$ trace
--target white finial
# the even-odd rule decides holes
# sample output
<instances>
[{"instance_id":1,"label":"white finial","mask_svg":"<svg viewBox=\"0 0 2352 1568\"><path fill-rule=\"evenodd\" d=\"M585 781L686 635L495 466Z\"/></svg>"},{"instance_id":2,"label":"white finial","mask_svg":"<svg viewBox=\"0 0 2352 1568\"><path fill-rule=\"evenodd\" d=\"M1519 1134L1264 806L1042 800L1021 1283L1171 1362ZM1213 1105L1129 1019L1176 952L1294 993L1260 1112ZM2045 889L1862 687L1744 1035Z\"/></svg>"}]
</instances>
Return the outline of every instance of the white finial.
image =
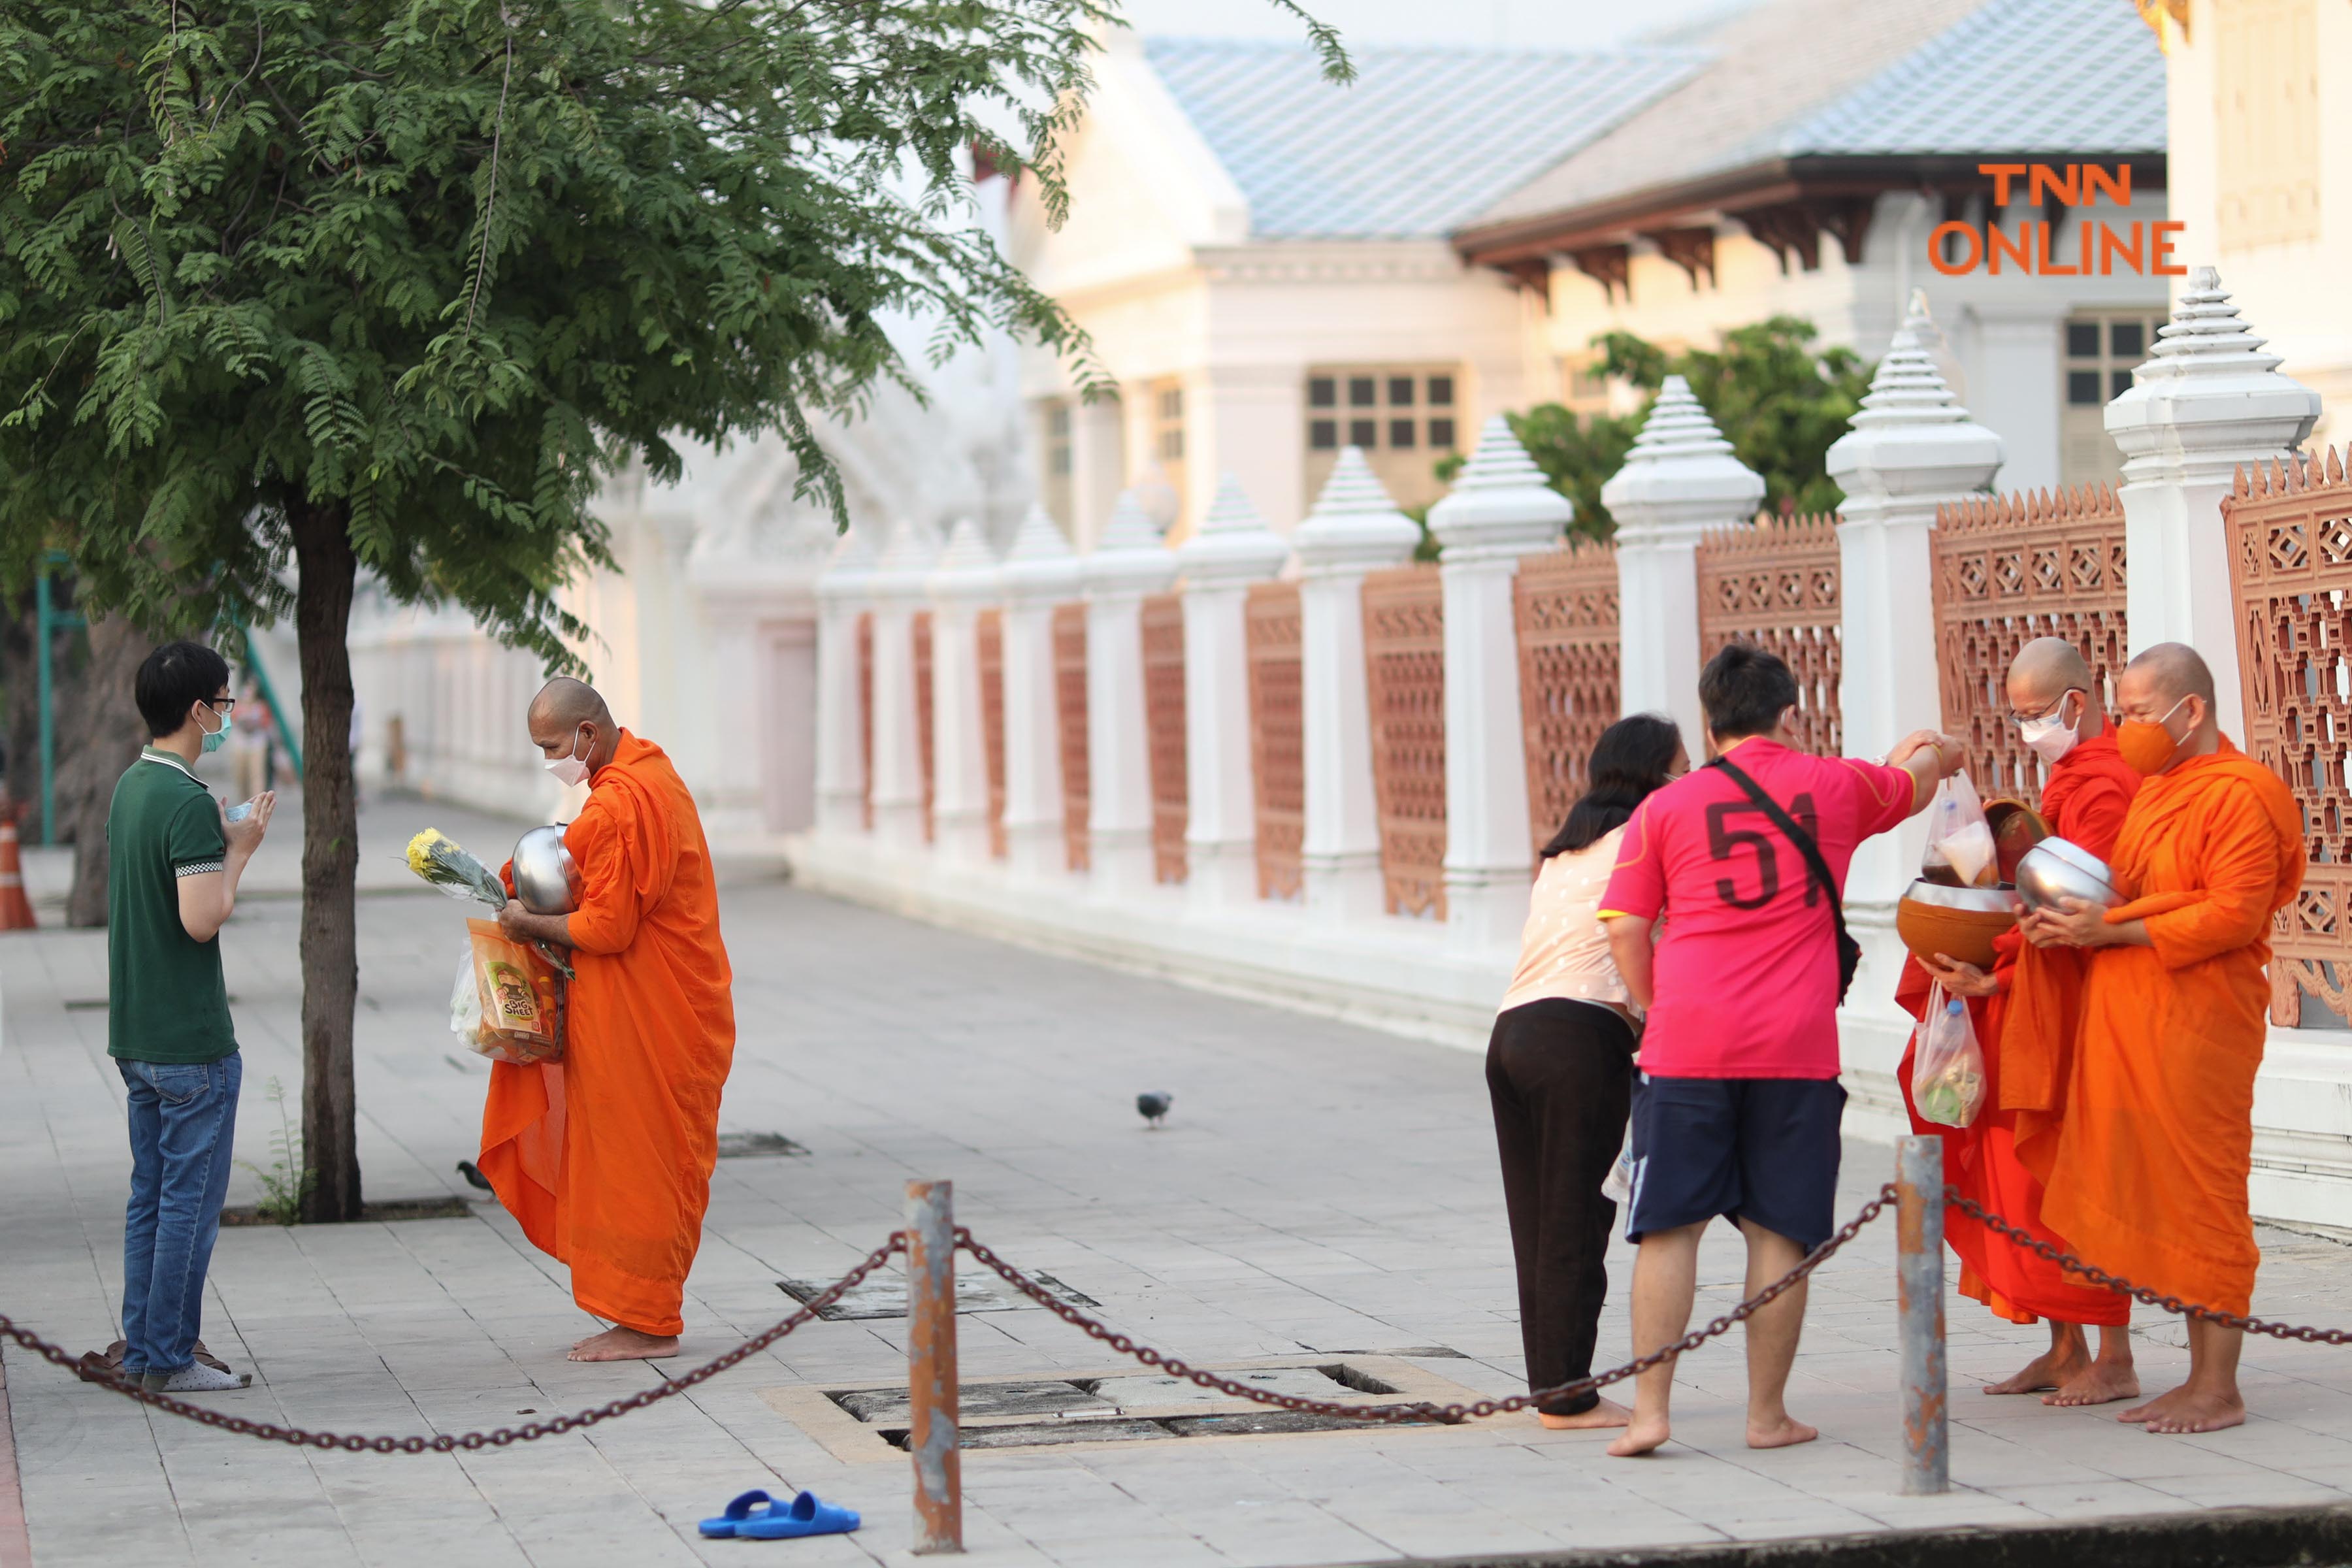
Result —
<instances>
[{"instance_id":1,"label":"white finial","mask_svg":"<svg viewBox=\"0 0 2352 1568\"><path fill-rule=\"evenodd\" d=\"M1079 561L1061 530L1043 506L1035 503L1028 509L997 576L1009 600L1049 600L1066 598L1075 594L1079 581Z\"/></svg>"},{"instance_id":2,"label":"white finial","mask_svg":"<svg viewBox=\"0 0 2352 1568\"><path fill-rule=\"evenodd\" d=\"M2003 458L2000 437L1973 421L1937 365L1946 345L1928 313L1925 289L1914 289L1905 320L1896 329L1849 429L1826 453L1826 470L1845 494L1844 514L1850 519L1876 514L1921 496L1934 498L1970 492L1990 482Z\"/></svg>"},{"instance_id":3,"label":"white finial","mask_svg":"<svg viewBox=\"0 0 2352 1568\"><path fill-rule=\"evenodd\" d=\"M2217 268L2203 265L2191 270L2189 288L2180 295L2170 320L2159 329L2148 361L2138 369L2140 378L2163 380L2189 376L2240 375L2274 371L2282 362L2281 356L2258 352L2267 341L2255 334L2221 283Z\"/></svg>"},{"instance_id":4,"label":"white finial","mask_svg":"<svg viewBox=\"0 0 2352 1568\"><path fill-rule=\"evenodd\" d=\"M981 596L992 591L999 585L997 559L975 519L968 516L957 520L937 561L927 585L934 595Z\"/></svg>"},{"instance_id":5,"label":"white finial","mask_svg":"<svg viewBox=\"0 0 2352 1568\"><path fill-rule=\"evenodd\" d=\"M1742 463L1682 375L1666 376L1652 411L1621 469L1602 488L1601 500L1622 531L1637 539L1740 522L1752 516L1766 492L1763 479Z\"/></svg>"},{"instance_id":6,"label":"white finial","mask_svg":"<svg viewBox=\"0 0 2352 1568\"><path fill-rule=\"evenodd\" d=\"M2263 352L2263 341L2242 317L2212 266L2195 267L2147 361L2137 369L2134 384L2108 403L2102 416L2105 429L2126 456L2124 475L2128 483L2188 483L2184 476L2212 476L2226 483L2238 466L2272 460L2303 445L2322 410L2318 393L2277 371L2281 356Z\"/></svg>"},{"instance_id":7,"label":"white finial","mask_svg":"<svg viewBox=\"0 0 2352 1568\"><path fill-rule=\"evenodd\" d=\"M1573 503L1551 488L1545 475L1530 458L1503 416L1492 416L1484 423L1476 447L1446 496L1431 508L1430 526L1447 560L1465 559L1473 554L1523 553L1556 542L1574 517Z\"/></svg>"},{"instance_id":8,"label":"white finial","mask_svg":"<svg viewBox=\"0 0 2352 1568\"><path fill-rule=\"evenodd\" d=\"M822 595L847 596L861 594L870 588L878 556L867 529L855 525L843 532L832 549L817 584L816 592Z\"/></svg>"},{"instance_id":9,"label":"white finial","mask_svg":"<svg viewBox=\"0 0 2352 1568\"><path fill-rule=\"evenodd\" d=\"M1365 568L1401 563L1410 557L1423 537L1420 525L1400 512L1358 447L1342 448L1331 474L1292 540L1301 562L1310 574L1321 569Z\"/></svg>"},{"instance_id":10,"label":"white finial","mask_svg":"<svg viewBox=\"0 0 2352 1568\"><path fill-rule=\"evenodd\" d=\"M1278 570L1289 549L1263 521L1234 474L1224 473L1198 531L1175 552L1188 583L1237 582L1266 577Z\"/></svg>"},{"instance_id":11,"label":"white finial","mask_svg":"<svg viewBox=\"0 0 2352 1568\"><path fill-rule=\"evenodd\" d=\"M939 553L939 541L910 517L903 516L894 527L876 569L875 591L890 595L919 592Z\"/></svg>"},{"instance_id":12,"label":"white finial","mask_svg":"<svg viewBox=\"0 0 2352 1568\"><path fill-rule=\"evenodd\" d=\"M1897 425L1965 424L1970 417L1947 382L1937 363L1935 350L1940 343L1940 333L1928 315L1925 290L1915 289L1907 314L1892 337L1889 351L1874 373L1871 388L1850 424L1855 430Z\"/></svg>"},{"instance_id":13,"label":"white finial","mask_svg":"<svg viewBox=\"0 0 2352 1568\"><path fill-rule=\"evenodd\" d=\"M1174 553L1166 547L1136 491L1120 491L1094 551L1083 559L1082 577L1088 589L1114 592L1150 592L1166 588L1172 581L1177 568Z\"/></svg>"}]
</instances>

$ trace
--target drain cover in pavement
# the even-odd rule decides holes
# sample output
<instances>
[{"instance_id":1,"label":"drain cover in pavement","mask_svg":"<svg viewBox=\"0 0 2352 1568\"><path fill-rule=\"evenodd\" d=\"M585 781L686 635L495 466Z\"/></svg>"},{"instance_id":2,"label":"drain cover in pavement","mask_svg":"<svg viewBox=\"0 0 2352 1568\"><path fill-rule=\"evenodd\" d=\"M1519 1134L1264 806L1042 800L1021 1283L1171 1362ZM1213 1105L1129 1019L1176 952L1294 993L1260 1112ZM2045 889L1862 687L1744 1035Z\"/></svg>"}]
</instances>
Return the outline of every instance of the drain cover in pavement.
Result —
<instances>
[{"instance_id":1,"label":"drain cover in pavement","mask_svg":"<svg viewBox=\"0 0 2352 1568\"><path fill-rule=\"evenodd\" d=\"M838 1301L819 1309L819 1316L830 1321L898 1318L908 1315L908 1285L902 1274L883 1274L871 1277L844 1294ZM1037 1304L991 1277L959 1274L955 1281L957 1312L963 1313L1038 1310ZM1100 1303L1071 1289L1048 1273L1034 1276L1041 1286L1064 1301L1078 1307L1097 1307ZM833 1283L829 1280L779 1280L779 1288L803 1304L815 1299Z\"/></svg>"},{"instance_id":2,"label":"drain cover in pavement","mask_svg":"<svg viewBox=\"0 0 2352 1568\"><path fill-rule=\"evenodd\" d=\"M717 1158L725 1159L789 1156L807 1156L810 1151L792 1139L773 1132L738 1132L719 1134Z\"/></svg>"}]
</instances>

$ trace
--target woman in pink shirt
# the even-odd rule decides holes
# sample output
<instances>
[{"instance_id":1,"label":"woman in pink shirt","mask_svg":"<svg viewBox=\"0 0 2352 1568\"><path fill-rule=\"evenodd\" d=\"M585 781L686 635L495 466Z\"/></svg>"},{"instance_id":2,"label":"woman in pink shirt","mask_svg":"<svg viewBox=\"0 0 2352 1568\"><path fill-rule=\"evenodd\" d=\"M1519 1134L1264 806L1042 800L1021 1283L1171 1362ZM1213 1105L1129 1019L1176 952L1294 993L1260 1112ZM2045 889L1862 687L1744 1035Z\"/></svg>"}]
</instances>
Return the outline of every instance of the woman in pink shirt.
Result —
<instances>
[{"instance_id":1,"label":"woman in pink shirt","mask_svg":"<svg viewBox=\"0 0 2352 1568\"><path fill-rule=\"evenodd\" d=\"M1630 1105L1639 1013L1615 967L1599 911L1629 818L1643 801L1689 765L1676 726L1660 716L1636 715L1613 723L1598 740L1588 769L1591 785L1542 854L1517 967L1493 1029L1486 1063L1517 1268L1523 1343L1531 1391L1558 1386L1589 1375L1607 1284L1604 1258L1617 1207L1601 1190L1621 1146ZM1626 1409L1588 1392L1541 1404L1538 1419L1552 1428L1624 1426Z\"/></svg>"}]
</instances>

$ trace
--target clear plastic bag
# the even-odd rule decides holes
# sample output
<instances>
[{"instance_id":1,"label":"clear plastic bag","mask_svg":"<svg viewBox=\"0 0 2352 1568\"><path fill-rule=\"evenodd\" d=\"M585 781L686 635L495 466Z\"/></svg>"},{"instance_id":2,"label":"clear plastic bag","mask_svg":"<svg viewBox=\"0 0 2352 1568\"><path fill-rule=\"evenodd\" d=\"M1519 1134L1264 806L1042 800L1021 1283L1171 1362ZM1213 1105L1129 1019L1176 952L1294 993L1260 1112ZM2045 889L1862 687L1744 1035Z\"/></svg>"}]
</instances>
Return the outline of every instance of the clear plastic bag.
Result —
<instances>
[{"instance_id":1,"label":"clear plastic bag","mask_svg":"<svg viewBox=\"0 0 2352 1568\"><path fill-rule=\"evenodd\" d=\"M1986 1067L1966 1001L1948 995L1939 984L1931 987L1926 1016L1916 1029L1912 1084L1912 1100L1923 1121L1958 1128L1971 1126L1986 1098Z\"/></svg>"},{"instance_id":2,"label":"clear plastic bag","mask_svg":"<svg viewBox=\"0 0 2352 1568\"><path fill-rule=\"evenodd\" d=\"M1631 1129L1630 1122L1622 1140L1620 1152L1601 1188L1601 1195L1618 1205L1621 1209L1630 1206L1632 1196L1633 1159L1631 1148Z\"/></svg>"},{"instance_id":3,"label":"clear plastic bag","mask_svg":"<svg viewBox=\"0 0 2352 1568\"><path fill-rule=\"evenodd\" d=\"M1927 844L1922 871L1930 880L1948 881L1969 887L1994 887L1999 885L1998 852L1992 831L1974 786L1964 773L1944 779L1927 813Z\"/></svg>"}]
</instances>

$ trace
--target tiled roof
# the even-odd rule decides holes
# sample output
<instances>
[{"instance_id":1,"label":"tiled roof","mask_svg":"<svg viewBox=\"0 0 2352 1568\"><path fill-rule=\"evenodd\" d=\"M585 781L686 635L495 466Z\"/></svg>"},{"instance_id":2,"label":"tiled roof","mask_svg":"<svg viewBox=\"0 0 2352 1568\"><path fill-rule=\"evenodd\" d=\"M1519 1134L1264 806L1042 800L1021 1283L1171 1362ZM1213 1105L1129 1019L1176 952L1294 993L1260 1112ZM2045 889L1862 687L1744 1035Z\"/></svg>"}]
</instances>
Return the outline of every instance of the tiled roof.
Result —
<instances>
[{"instance_id":1,"label":"tiled roof","mask_svg":"<svg viewBox=\"0 0 2352 1568\"><path fill-rule=\"evenodd\" d=\"M1351 87L1324 82L1316 56L1307 46L1151 37L1143 46L1147 60L1248 202L1255 237L1399 237L1440 236L1703 68L1704 58L1691 51L1649 48L1557 52L1455 47L1368 47L1350 50L1360 75Z\"/></svg>"},{"instance_id":2,"label":"tiled roof","mask_svg":"<svg viewBox=\"0 0 2352 1568\"><path fill-rule=\"evenodd\" d=\"M1574 210L1781 157L2039 152L2085 155L2162 151L2166 129L2164 62L2153 37L2122 0L1762 0L1696 41L1712 64L1459 226L1472 227Z\"/></svg>"}]
</instances>

